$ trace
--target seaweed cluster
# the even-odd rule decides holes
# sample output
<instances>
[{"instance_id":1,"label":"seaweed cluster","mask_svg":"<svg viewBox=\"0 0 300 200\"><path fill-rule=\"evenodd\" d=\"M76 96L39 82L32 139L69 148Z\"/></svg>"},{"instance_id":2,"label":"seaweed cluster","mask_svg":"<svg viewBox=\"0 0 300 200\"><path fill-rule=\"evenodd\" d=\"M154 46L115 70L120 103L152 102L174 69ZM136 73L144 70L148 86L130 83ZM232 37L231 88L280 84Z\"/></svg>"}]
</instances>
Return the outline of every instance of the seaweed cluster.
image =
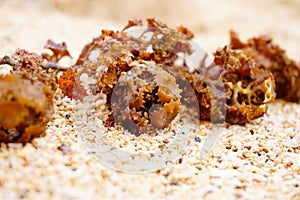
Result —
<instances>
[{"instance_id":1,"label":"seaweed cluster","mask_svg":"<svg viewBox=\"0 0 300 200\"><path fill-rule=\"evenodd\" d=\"M196 103L200 109L200 120L211 120L213 112L220 112L219 117L221 122L222 114L225 121L230 124L244 124L263 115L267 109L267 104L273 101L275 97L273 77L269 70L260 68L253 59L237 50L233 50L228 47L218 50L215 54L214 64L207 66L202 62L192 69L187 63L186 57L192 54L191 40L194 36L189 30L183 27L172 29L165 24L153 19L147 19L148 25L139 36L132 36L126 30L131 27L143 25L140 20L130 21L122 31L103 30L101 35L85 46L79 58L73 68L64 73L59 82L64 94L76 99L81 99L88 94L104 93L107 97L107 106L111 113L106 120L105 125L109 127L115 126L116 122L138 135L146 129L142 127L166 128L181 110L183 105L187 107ZM222 85L226 91L226 95L217 97L208 85L216 79L221 79ZM196 96L196 98L182 98L183 91L187 89L186 82L194 89L187 96ZM164 73L164 86L158 81ZM226 107L223 114L217 107ZM111 99L118 96L119 100Z\"/></svg>"},{"instance_id":2,"label":"seaweed cluster","mask_svg":"<svg viewBox=\"0 0 300 200\"><path fill-rule=\"evenodd\" d=\"M18 75L9 75L0 78L0 111L1 109L0 118L0 142L18 142L25 143L38 136L43 135L46 128L47 123L51 118L52 103L46 98L51 98L52 94L44 85L39 82L33 82Z\"/></svg>"},{"instance_id":3,"label":"seaweed cluster","mask_svg":"<svg viewBox=\"0 0 300 200\"><path fill-rule=\"evenodd\" d=\"M104 93L107 97L107 105L111 113L104 124L108 127L114 126L116 122L137 135L149 129L164 128L168 126L180 111L180 89L173 74L166 71L166 67L170 69L175 68L175 63L179 58L179 53L186 54L190 54L191 52L189 41L193 36L186 28L181 27L176 30L170 29L164 24L153 19L147 19L148 27L138 37L130 36L126 31L129 27L142 25L141 20L129 21L128 25L121 31L116 31L104 30L101 35L85 46L74 67L63 74L59 80L59 84L64 94L75 99L81 99L88 94ZM117 106L112 106L112 95L115 95L113 99Z\"/></svg>"},{"instance_id":4,"label":"seaweed cluster","mask_svg":"<svg viewBox=\"0 0 300 200\"><path fill-rule=\"evenodd\" d=\"M147 28L128 31L133 27L143 26L142 20L130 20L122 31L103 30L101 35L85 46L75 64L67 69L61 67L57 64L63 56L70 56L65 43L58 44L48 39L45 47L53 53L40 55L19 48L13 55L3 57L0 61L0 66L6 65L11 67L10 72L0 77L0 142L19 142L26 143L35 137L43 135L52 113L54 93L59 85L63 94L76 100L80 100L89 95L104 94L106 98L106 107L110 113L105 120L105 126L109 128L120 125L137 135L146 132L167 128L181 111L191 108L196 104L199 109L200 115L195 115L201 120L207 120L215 122L226 122L230 124L245 124L266 113L268 104L272 102L276 96L289 101L300 102L300 69L296 62L288 58L284 50L274 44L270 38L266 37L253 38L244 43L238 37L236 33L232 32L230 45L219 49L214 53L214 58L211 64L205 64L206 55L196 66L191 66L188 59L195 51L192 46L193 33L183 26L174 29L170 28L165 24L151 18L147 20ZM223 96L214 92L216 88L225 91ZM57 79L58 72L64 70L61 76ZM192 110L190 114L199 110Z\"/></svg>"},{"instance_id":5,"label":"seaweed cluster","mask_svg":"<svg viewBox=\"0 0 300 200\"><path fill-rule=\"evenodd\" d=\"M39 55L26 50L18 49L13 55L3 57L0 61L0 67L9 66L11 69L9 73L0 76L0 142L16 142L25 143L30 141L34 138L44 135L48 123L52 117L54 92L57 88L57 84L56 75L60 67L55 63L61 59L56 57L60 54L58 49L62 46L51 41L48 41L47 48L53 47L53 54L49 54Z\"/></svg>"},{"instance_id":6,"label":"seaweed cluster","mask_svg":"<svg viewBox=\"0 0 300 200\"><path fill-rule=\"evenodd\" d=\"M181 89L177 86L175 77L166 71L161 67L153 65L156 63L139 61L131 63L135 68L126 73L122 74L118 82L115 86L112 95L111 100L113 116L116 123L121 125L132 132L137 135L144 132L148 132L149 133L167 127L177 115L180 111L181 107L180 99Z\"/></svg>"},{"instance_id":7,"label":"seaweed cluster","mask_svg":"<svg viewBox=\"0 0 300 200\"><path fill-rule=\"evenodd\" d=\"M226 113L225 122L232 124L245 124L256 118L261 117L267 110L267 105L275 99L275 88L274 79L270 71L264 68L260 68L253 59L247 56L242 51L233 50L226 46L224 48L217 50L214 56L214 65L220 65L222 71L221 75L226 91Z\"/></svg>"},{"instance_id":8,"label":"seaweed cluster","mask_svg":"<svg viewBox=\"0 0 300 200\"><path fill-rule=\"evenodd\" d=\"M267 36L254 37L245 42L241 41L238 36L236 32L230 31L230 44L233 49L238 49L242 51L246 55L253 58L259 67L267 69L271 71L274 77L276 85L276 93L277 97L288 101L300 103L300 65L293 60L288 57L284 49L282 49L279 45L275 44L271 38Z\"/></svg>"}]
</instances>

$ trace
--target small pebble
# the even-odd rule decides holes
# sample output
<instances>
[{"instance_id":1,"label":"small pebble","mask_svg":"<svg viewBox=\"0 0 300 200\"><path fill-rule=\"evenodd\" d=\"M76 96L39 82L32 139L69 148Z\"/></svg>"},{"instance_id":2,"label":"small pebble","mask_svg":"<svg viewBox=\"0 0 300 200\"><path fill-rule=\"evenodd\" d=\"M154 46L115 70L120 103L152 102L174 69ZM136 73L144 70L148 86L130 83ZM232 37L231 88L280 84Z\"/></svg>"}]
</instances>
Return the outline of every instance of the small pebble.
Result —
<instances>
[{"instance_id":1,"label":"small pebble","mask_svg":"<svg viewBox=\"0 0 300 200\"><path fill-rule=\"evenodd\" d=\"M64 144L60 144L62 145L58 146L58 150L62 151L63 153L67 153L71 151L71 147Z\"/></svg>"},{"instance_id":2,"label":"small pebble","mask_svg":"<svg viewBox=\"0 0 300 200\"><path fill-rule=\"evenodd\" d=\"M201 142L201 138L198 136L196 136L195 139L195 141L200 143Z\"/></svg>"}]
</instances>

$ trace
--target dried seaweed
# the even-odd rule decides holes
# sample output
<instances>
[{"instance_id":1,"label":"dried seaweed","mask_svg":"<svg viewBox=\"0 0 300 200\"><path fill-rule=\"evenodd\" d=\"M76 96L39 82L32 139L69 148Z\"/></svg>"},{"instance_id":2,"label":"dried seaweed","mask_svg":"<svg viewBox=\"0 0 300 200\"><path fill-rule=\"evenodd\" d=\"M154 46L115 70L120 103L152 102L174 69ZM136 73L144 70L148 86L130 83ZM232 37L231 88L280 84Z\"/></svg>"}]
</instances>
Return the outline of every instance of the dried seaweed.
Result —
<instances>
[{"instance_id":1,"label":"dried seaweed","mask_svg":"<svg viewBox=\"0 0 300 200\"><path fill-rule=\"evenodd\" d=\"M221 66L222 71L221 75L226 91L226 115L225 122L232 124L245 124L256 118L261 117L267 110L267 104L271 103L275 98L275 88L273 76L269 70L263 68L259 68L252 58L249 57L239 51L230 49L230 48L226 46L222 49L217 50L214 56L214 64Z\"/></svg>"},{"instance_id":2,"label":"dried seaweed","mask_svg":"<svg viewBox=\"0 0 300 200\"><path fill-rule=\"evenodd\" d=\"M281 47L274 43L270 37L266 36L254 37L245 42L241 41L238 36L235 32L231 31L230 34L231 39L230 44L233 49L239 49L243 51L247 55L253 58L259 67L267 69L271 71L274 77L276 85L276 90L277 98L284 99L288 101L300 103L300 66L293 60L288 57L285 51Z\"/></svg>"},{"instance_id":3,"label":"dried seaweed","mask_svg":"<svg viewBox=\"0 0 300 200\"><path fill-rule=\"evenodd\" d=\"M33 138L44 135L47 123L51 119L52 103L49 98L53 95L45 85L38 81L32 82L28 79L25 79L21 76L13 74L0 78L0 139L1 142L18 142L25 143L31 141Z\"/></svg>"},{"instance_id":4,"label":"dried seaweed","mask_svg":"<svg viewBox=\"0 0 300 200\"><path fill-rule=\"evenodd\" d=\"M0 65L8 65L12 67L12 71L11 72L0 77L0 142L17 142L24 143L29 142L34 138L44 135L48 123L52 118L54 93L58 86L56 76L59 70L65 70L56 63L64 56L69 55L65 45L60 46L57 43L55 48L51 48L51 45L55 46L55 43L48 42L47 48L49 48L54 52L51 56L40 55L21 49L16 50L16 52L10 56L4 56L0 61ZM64 49L54 49L62 47Z\"/></svg>"},{"instance_id":5,"label":"dried seaweed","mask_svg":"<svg viewBox=\"0 0 300 200\"><path fill-rule=\"evenodd\" d=\"M249 57L237 51L232 50L228 47L218 50L215 54L214 64L208 68L200 65L198 69L190 70L185 60L180 65L176 62L180 57L179 55L190 55L192 51L190 42L193 37L192 33L183 26L173 30L165 24L154 19L147 19L148 26L139 37L132 37L126 30L143 24L140 20L131 20L122 31L103 30L101 35L85 46L72 71L66 71L60 80L61 88L65 94L71 96L70 91L76 83L80 81L79 94L85 90L92 94L102 93L107 95L107 105L111 113L104 124L108 127L115 126L115 122L122 125L136 134L145 131L144 127L164 128L168 126L178 113L183 105L188 106L197 103L200 109L200 120L211 120L212 113L218 111L211 99L216 98L206 82L206 75L209 70L210 76L221 76L222 83L226 90L226 98L219 97L219 102L225 101L224 105L216 104L226 108L226 116L224 120L231 124L244 124L266 113L268 103L272 102L275 97L273 76L268 70L262 69ZM162 87L156 81L143 82L136 74L128 76L134 68L135 73L143 71L157 78L157 74L153 71L152 66L159 66L165 70L175 70L178 77L171 73L164 76L175 77L174 88L185 91L184 82L188 82L195 92L187 95L196 95L196 100L187 98L181 100L180 91L175 99L171 91L165 92L163 96L159 96ZM112 96L116 93L121 98L115 102L116 107L111 106ZM75 79L68 78L70 73L76 74ZM166 106L172 102L172 109L167 110ZM160 106L152 112L151 107ZM124 99L131 100L123 103ZM169 80L169 84L174 83ZM74 85L69 87L65 85Z\"/></svg>"}]
</instances>

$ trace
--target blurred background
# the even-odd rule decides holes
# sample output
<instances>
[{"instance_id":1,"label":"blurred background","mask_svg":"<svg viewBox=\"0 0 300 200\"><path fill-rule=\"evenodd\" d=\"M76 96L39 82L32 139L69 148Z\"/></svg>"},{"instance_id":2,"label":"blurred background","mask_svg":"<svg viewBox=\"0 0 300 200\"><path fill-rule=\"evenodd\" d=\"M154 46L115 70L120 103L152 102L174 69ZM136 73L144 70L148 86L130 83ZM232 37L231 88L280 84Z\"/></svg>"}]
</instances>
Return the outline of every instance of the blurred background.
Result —
<instances>
[{"instance_id":1,"label":"blurred background","mask_svg":"<svg viewBox=\"0 0 300 200\"><path fill-rule=\"evenodd\" d=\"M46 41L50 38L58 42L65 41L70 49L72 55L76 58L82 49L84 45L100 34L102 29L120 29L126 25L129 19L145 19L149 17L153 17L168 24L171 27L183 25L189 28L196 35L195 39L205 49L212 53L217 48L226 45L229 40L229 30L234 30L238 32L243 39L254 36L265 34L271 35L281 46L285 48L290 56L299 60L300 34L300 0L217 0L213 1L195 0L150 0L146 1L134 0L129 1L119 0L45 0L41 1L29 0L0 0L0 56L11 53L17 48L23 48L34 51L41 52Z\"/></svg>"}]
</instances>

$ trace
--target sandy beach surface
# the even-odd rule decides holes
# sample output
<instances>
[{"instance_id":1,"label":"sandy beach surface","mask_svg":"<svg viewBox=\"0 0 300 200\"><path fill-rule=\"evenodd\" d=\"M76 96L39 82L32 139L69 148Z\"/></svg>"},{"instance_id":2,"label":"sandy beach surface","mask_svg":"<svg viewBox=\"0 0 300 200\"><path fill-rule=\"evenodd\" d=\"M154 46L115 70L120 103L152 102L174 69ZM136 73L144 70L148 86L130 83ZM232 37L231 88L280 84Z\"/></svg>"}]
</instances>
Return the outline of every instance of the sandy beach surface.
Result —
<instances>
[{"instance_id":1,"label":"sandy beach surface","mask_svg":"<svg viewBox=\"0 0 300 200\"><path fill-rule=\"evenodd\" d=\"M231 126L224 131L213 150L205 158L201 158L199 152L201 142L193 142L184 155L166 167L151 173L136 174L117 172L103 165L93 157L92 153L88 152L73 124L76 119L73 115L73 103L66 98L55 102L54 120L49 123L47 135L23 146L19 144L0 144L0 199L290 199L295 200L300 199L300 104L277 100L271 104L267 114L245 126ZM58 42L66 42L73 59L62 60L64 65L72 65L85 45L100 34L102 29L122 29L129 19L143 19L154 17L165 22L171 27L183 25L195 33L195 41L210 53L229 43L229 30L236 30L243 39L264 34L269 35L286 50L289 56L299 62L300 58L300 2L296 0L266 0L260 1L250 0L240 1L236 0L200 1L194 0L188 1L174 0L126 1L114 0L110 1L50 0L41 1L27 0L0 0L0 57L11 54L18 48L22 48L41 53L48 38ZM198 133L201 140L205 140L204 134Z\"/></svg>"}]
</instances>

